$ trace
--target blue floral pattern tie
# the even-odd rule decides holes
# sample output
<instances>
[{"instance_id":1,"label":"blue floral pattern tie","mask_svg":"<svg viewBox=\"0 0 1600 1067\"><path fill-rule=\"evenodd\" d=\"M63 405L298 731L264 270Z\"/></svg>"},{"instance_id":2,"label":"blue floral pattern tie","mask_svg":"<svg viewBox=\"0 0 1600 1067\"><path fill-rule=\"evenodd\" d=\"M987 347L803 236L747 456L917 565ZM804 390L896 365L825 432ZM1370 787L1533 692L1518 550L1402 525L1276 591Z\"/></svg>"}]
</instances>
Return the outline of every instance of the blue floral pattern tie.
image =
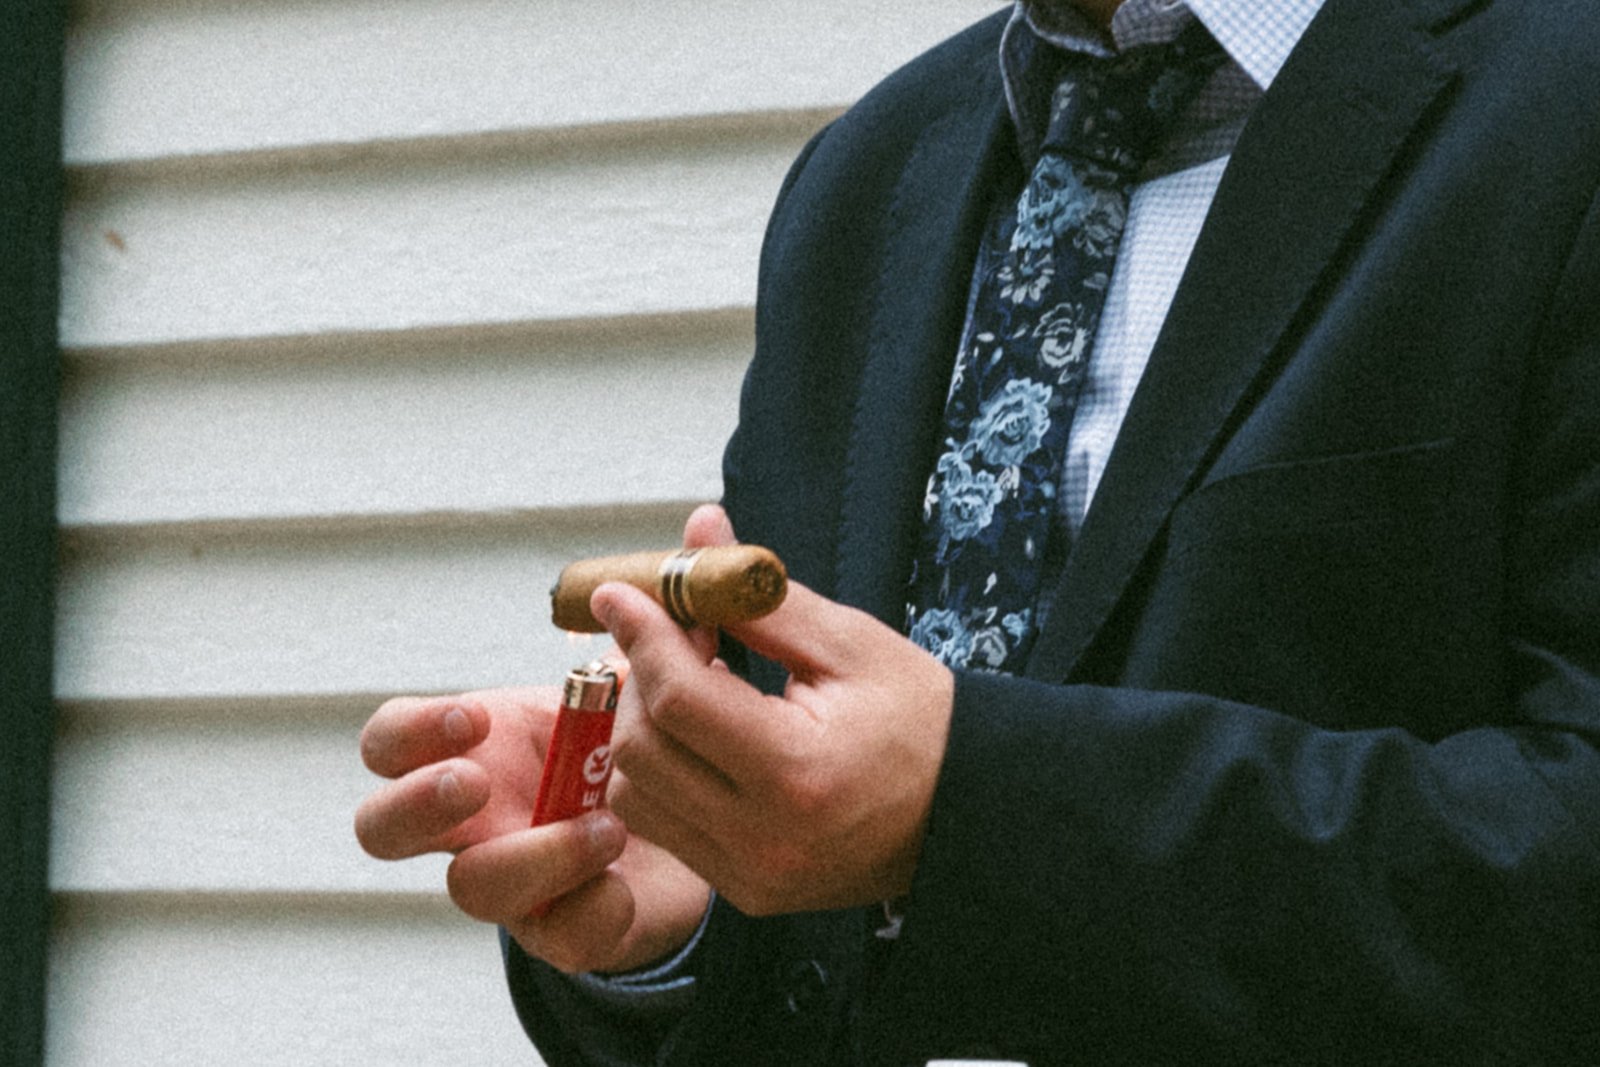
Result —
<instances>
[{"instance_id":1,"label":"blue floral pattern tie","mask_svg":"<svg viewBox=\"0 0 1600 1067\"><path fill-rule=\"evenodd\" d=\"M944 414L945 441L925 494L923 534L908 593L908 631L911 638L954 669L1013 670L1024 660L1037 633L1048 536L1066 536L1057 519L1056 491L1070 428L1128 211L1129 188L1160 132L1221 59L1221 53L1196 22L1176 41L1081 65L1056 88L1039 160L1014 207L1004 203L989 222L975 267L971 301Z\"/></svg>"}]
</instances>

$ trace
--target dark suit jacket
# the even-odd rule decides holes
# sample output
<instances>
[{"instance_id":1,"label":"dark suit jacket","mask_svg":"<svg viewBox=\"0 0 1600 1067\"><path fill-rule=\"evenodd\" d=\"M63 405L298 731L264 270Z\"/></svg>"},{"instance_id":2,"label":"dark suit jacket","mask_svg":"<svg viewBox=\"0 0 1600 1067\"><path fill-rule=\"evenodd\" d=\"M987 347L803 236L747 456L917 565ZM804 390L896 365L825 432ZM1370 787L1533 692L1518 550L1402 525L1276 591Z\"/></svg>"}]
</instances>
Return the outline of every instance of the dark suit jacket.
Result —
<instances>
[{"instance_id":1,"label":"dark suit jacket","mask_svg":"<svg viewBox=\"0 0 1600 1067\"><path fill-rule=\"evenodd\" d=\"M857 912L752 920L719 903L702 950L697 1008L673 1032L670 1063L901 1063L966 1052L1051 1063L1600 1063L1600 207L1600 10L1592 0L1329 0L1244 130L1058 591L1048 626L1022 677L960 676L949 747L901 939L887 953L868 951L871 922ZM994 57L1002 17L991 18L895 75L811 144L785 185L763 248L755 354L726 461L726 501L742 539L778 549L800 581L897 625L981 221L995 190L1019 180ZM513 963L525 1018L557 1064L570 1037ZM758 662L747 670L769 688L783 680Z\"/></svg>"}]
</instances>

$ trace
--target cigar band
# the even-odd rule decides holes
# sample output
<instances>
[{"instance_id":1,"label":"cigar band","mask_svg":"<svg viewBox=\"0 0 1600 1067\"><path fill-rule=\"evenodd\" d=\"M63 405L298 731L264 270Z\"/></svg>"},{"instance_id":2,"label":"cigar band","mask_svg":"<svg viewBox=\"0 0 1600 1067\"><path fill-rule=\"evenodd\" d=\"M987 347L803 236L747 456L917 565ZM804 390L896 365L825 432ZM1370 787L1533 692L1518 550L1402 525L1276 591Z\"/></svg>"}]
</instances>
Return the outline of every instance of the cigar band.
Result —
<instances>
[{"instance_id":1,"label":"cigar band","mask_svg":"<svg viewBox=\"0 0 1600 1067\"><path fill-rule=\"evenodd\" d=\"M661 601L672 618L686 628L693 627L696 623L689 587L689 575L700 555L701 549L679 551L669 556L662 562L659 572Z\"/></svg>"}]
</instances>

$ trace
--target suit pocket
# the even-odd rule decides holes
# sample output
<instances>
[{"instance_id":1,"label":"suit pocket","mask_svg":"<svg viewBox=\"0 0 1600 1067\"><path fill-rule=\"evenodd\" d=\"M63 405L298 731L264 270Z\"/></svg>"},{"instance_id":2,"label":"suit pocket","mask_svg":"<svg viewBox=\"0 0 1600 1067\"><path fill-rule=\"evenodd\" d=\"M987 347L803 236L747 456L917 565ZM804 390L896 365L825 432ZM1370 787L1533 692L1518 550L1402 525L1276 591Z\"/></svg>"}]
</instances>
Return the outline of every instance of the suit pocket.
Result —
<instances>
[{"instance_id":1,"label":"suit pocket","mask_svg":"<svg viewBox=\"0 0 1600 1067\"><path fill-rule=\"evenodd\" d=\"M1139 630L1131 641L1127 670L1134 683L1211 693L1281 711L1330 728L1347 729L1402 722L1421 736L1440 736L1483 708L1485 672L1467 665L1485 657L1496 569L1484 510L1463 496L1462 448L1448 439L1397 448L1248 466L1215 477L1186 497L1172 513L1164 553L1152 570Z\"/></svg>"},{"instance_id":2,"label":"suit pocket","mask_svg":"<svg viewBox=\"0 0 1600 1067\"><path fill-rule=\"evenodd\" d=\"M1421 529L1431 524L1449 498L1450 464L1454 451L1454 438L1444 438L1397 447L1261 464L1223 473L1206 481L1176 505L1169 524L1169 558L1174 560L1197 548L1222 542L1266 543L1359 537L1366 528Z\"/></svg>"}]
</instances>

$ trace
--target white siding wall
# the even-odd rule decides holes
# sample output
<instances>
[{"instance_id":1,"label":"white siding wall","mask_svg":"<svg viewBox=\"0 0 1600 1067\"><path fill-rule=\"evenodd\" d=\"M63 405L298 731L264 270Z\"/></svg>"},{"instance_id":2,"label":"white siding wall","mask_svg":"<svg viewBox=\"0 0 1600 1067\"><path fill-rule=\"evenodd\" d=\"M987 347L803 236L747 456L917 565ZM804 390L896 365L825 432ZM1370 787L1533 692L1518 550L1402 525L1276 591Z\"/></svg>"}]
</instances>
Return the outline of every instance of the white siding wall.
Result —
<instances>
[{"instance_id":1,"label":"white siding wall","mask_svg":"<svg viewBox=\"0 0 1600 1067\"><path fill-rule=\"evenodd\" d=\"M547 623L544 593L562 562L578 555L671 543L691 504L718 494L717 462L748 353L755 258L765 213L788 161L810 132L897 63L990 9L971 0L871 6L848 0L668 0L600 5L575 0L86 0L75 5L69 37L62 332L66 351L60 513L63 530L53 875L56 896L48 1054L51 1065L532 1063L501 989L493 932L455 915L442 893L442 860L383 865L360 854L349 830L352 809L373 783L358 763L354 738L384 696L552 679L580 657Z\"/></svg>"}]
</instances>

